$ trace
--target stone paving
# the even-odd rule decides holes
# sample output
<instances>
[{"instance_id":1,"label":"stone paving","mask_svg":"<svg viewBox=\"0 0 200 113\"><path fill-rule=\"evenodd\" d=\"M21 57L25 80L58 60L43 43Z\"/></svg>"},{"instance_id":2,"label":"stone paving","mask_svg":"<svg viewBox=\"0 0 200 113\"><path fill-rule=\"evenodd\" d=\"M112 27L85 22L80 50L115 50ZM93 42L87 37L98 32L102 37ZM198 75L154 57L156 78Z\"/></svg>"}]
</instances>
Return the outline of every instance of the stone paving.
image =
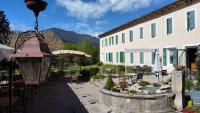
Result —
<instances>
[{"instance_id":1,"label":"stone paving","mask_svg":"<svg viewBox=\"0 0 200 113\"><path fill-rule=\"evenodd\" d=\"M99 88L103 86L101 82L93 82L92 84L89 82L77 82L69 83L69 80L63 80L59 81L56 81L47 85L40 87L38 94L34 96L34 103L32 104L27 104L27 112L25 113L113 113L112 109L98 103L99 99Z\"/></svg>"}]
</instances>

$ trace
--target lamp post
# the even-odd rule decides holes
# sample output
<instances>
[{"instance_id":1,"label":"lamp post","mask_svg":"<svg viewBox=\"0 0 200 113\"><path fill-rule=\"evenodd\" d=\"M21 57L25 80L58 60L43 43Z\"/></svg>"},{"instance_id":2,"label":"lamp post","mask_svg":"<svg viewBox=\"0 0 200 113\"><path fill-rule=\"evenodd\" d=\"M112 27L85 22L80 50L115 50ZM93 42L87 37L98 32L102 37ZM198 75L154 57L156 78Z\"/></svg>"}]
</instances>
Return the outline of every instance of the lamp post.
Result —
<instances>
[{"instance_id":1,"label":"lamp post","mask_svg":"<svg viewBox=\"0 0 200 113\"><path fill-rule=\"evenodd\" d=\"M53 56L50 51L47 44L45 43L44 42L45 37L38 31L38 17L40 12L46 9L47 3L41 0L26 0L24 1L28 9L29 9L33 11L35 16L35 30L33 31L27 31L20 34L15 43L15 51L11 56L12 59L18 63L22 74L25 85L38 85L45 80L49 72L52 59L53 59ZM10 83L12 83L12 79L10 79ZM11 100L10 103L12 100L12 96L10 96ZM12 73L11 76L10 78L12 78ZM13 85L9 86L12 87L12 86ZM11 87L10 91L12 89Z\"/></svg>"},{"instance_id":2,"label":"lamp post","mask_svg":"<svg viewBox=\"0 0 200 113\"><path fill-rule=\"evenodd\" d=\"M48 73L52 58L53 58L51 53L49 49L47 44L45 43L44 42L45 37L38 31L38 18L39 12L45 10L47 3L41 0L25 0L25 3L28 8L34 12L36 18L35 21L35 31L27 31L21 34L17 39L15 43L15 53L10 56L15 59L18 63L24 79L26 85L27 84L32 85L32 84L36 85L45 80L46 76Z\"/></svg>"}]
</instances>

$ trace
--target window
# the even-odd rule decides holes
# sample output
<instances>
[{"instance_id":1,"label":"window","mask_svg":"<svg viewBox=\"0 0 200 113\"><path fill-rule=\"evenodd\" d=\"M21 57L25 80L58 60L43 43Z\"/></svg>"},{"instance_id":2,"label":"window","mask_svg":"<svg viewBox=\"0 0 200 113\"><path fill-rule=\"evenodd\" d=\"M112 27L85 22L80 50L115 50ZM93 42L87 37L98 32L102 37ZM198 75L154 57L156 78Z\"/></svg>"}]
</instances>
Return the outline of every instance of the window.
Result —
<instances>
[{"instance_id":1,"label":"window","mask_svg":"<svg viewBox=\"0 0 200 113\"><path fill-rule=\"evenodd\" d=\"M165 48L163 50L163 65L166 66L169 64L173 64L173 66L176 66L177 65L178 53L176 48L167 48L169 49Z\"/></svg>"},{"instance_id":2,"label":"window","mask_svg":"<svg viewBox=\"0 0 200 113\"><path fill-rule=\"evenodd\" d=\"M130 63L133 64L134 62L134 55L132 51L130 54Z\"/></svg>"},{"instance_id":3,"label":"window","mask_svg":"<svg viewBox=\"0 0 200 113\"><path fill-rule=\"evenodd\" d=\"M177 49L175 48L170 48L169 50L168 48L169 54L169 63L174 65L175 67L177 64Z\"/></svg>"},{"instance_id":4,"label":"window","mask_svg":"<svg viewBox=\"0 0 200 113\"><path fill-rule=\"evenodd\" d=\"M112 45L114 45L114 37L112 37Z\"/></svg>"},{"instance_id":5,"label":"window","mask_svg":"<svg viewBox=\"0 0 200 113\"><path fill-rule=\"evenodd\" d=\"M140 39L143 39L143 27L141 27L140 30Z\"/></svg>"},{"instance_id":6,"label":"window","mask_svg":"<svg viewBox=\"0 0 200 113\"><path fill-rule=\"evenodd\" d=\"M109 39L109 45L111 45L111 36Z\"/></svg>"},{"instance_id":7,"label":"window","mask_svg":"<svg viewBox=\"0 0 200 113\"><path fill-rule=\"evenodd\" d=\"M113 57L112 53L109 53L109 62L113 62Z\"/></svg>"},{"instance_id":8,"label":"window","mask_svg":"<svg viewBox=\"0 0 200 113\"><path fill-rule=\"evenodd\" d=\"M124 52L120 52L120 63L124 63L125 61L125 56Z\"/></svg>"},{"instance_id":9,"label":"window","mask_svg":"<svg viewBox=\"0 0 200 113\"><path fill-rule=\"evenodd\" d=\"M153 39L156 35L156 23L152 23L151 26L151 36Z\"/></svg>"},{"instance_id":10,"label":"window","mask_svg":"<svg viewBox=\"0 0 200 113\"><path fill-rule=\"evenodd\" d=\"M108 53L106 53L106 62L108 62Z\"/></svg>"},{"instance_id":11,"label":"window","mask_svg":"<svg viewBox=\"0 0 200 113\"><path fill-rule=\"evenodd\" d=\"M107 47L108 44L107 37L105 40L105 44Z\"/></svg>"},{"instance_id":12,"label":"window","mask_svg":"<svg viewBox=\"0 0 200 113\"><path fill-rule=\"evenodd\" d=\"M118 44L118 35L116 35L116 44Z\"/></svg>"},{"instance_id":13,"label":"window","mask_svg":"<svg viewBox=\"0 0 200 113\"><path fill-rule=\"evenodd\" d=\"M118 52L116 52L116 63L120 62L117 60L119 59L118 56Z\"/></svg>"},{"instance_id":14,"label":"window","mask_svg":"<svg viewBox=\"0 0 200 113\"><path fill-rule=\"evenodd\" d=\"M168 35L172 33L173 32L172 23L172 18L168 18L167 21L167 33Z\"/></svg>"},{"instance_id":15,"label":"window","mask_svg":"<svg viewBox=\"0 0 200 113\"><path fill-rule=\"evenodd\" d=\"M122 43L125 43L125 33L122 33Z\"/></svg>"},{"instance_id":16,"label":"window","mask_svg":"<svg viewBox=\"0 0 200 113\"><path fill-rule=\"evenodd\" d=\"M190 31L194 29L195 27L195 11L189 11L191 12L187 12L187 30Z\"/></svg>"},{"instance_id":17,"label":"window","mask_svg":"<svg viewBox=\"0 0 200 113\"><path fill-rule=\"evenodd\" d=\"M144 53L142 52L140 52L140 64L144 64Z\"/></svg>"},{"instance_id":18,"label":"window","mask_svg":"<svg viewBox=\"0 0 200 113\"><path fill-rule=\"evenodd\" d=\"M133 40L133 31L131 29L130 34L130 42L134 41Z\"/></svg>"},{"instance_id":19,"label":"window","mask_svg":"<svg viewBox=\"0 0 200 113\"><path fill-rule=\"evenodd\" d=\"M166 66L167 64L167 49L165 48L163 48L163 65Z\"/></svg>"}]
</instances>

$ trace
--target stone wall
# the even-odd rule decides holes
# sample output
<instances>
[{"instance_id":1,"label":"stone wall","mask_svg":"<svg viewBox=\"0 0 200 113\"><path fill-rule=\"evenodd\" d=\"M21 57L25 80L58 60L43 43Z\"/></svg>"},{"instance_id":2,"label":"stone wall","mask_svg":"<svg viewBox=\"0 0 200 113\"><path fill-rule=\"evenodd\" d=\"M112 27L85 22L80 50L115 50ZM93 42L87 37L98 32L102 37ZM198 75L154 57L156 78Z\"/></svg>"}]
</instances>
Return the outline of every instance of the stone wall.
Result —
<instances>
[{"instance_id":1,"label":"stone wall","mask_svg":"<svg viewBox=\"0 0 200 113\"><path fill-rule=\"evenodd\" d=\"M146 95L142 95L138 94L132 95L123 94L106 90L105 89L101 89L100 92L101 92L100 97L100 104L103 104L109 107L113 108L113 112L116 113L166 113L170 111L170 99L171 95L169 94L164 94Z\"/></svg>"}]
</instances>

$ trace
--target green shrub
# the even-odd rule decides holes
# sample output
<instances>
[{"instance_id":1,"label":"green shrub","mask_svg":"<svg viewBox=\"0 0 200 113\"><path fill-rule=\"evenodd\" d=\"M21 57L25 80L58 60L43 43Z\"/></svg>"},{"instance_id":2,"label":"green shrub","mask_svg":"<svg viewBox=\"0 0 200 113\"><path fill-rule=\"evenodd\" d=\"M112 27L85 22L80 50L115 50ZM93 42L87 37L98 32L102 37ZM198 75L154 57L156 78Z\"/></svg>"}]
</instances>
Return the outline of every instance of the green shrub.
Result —
<instances>
[{"instance_id":1,"label":"green shrub","mask_svg":"<svg viewBox=\"0 0 200 113\"><path fill-rule=\"evenodd\" d=\"M121 65L118 65L118 72L126 71L125 70L125 66Z\"/></svg>"},{"instance_id":2,"label":"green shrub","mask_svg":"<svg viewBox=\"0 0 200 113\"><path fill-rule=\"evenodd\" d=\"M195 113L200 113L200 106L198 107L197 107L195 111L197 112Z\"/></svg>"},{"instance_id":3,"label":"green shrub","mask_svg":"<svg viewBox=\"0 0 200 113\"><path fill-rule=\"evenodd\" d=\"M113 86L111 90L115 92L120 92L121 88L116 86Z\"/></svg>"},{"instance_id":4,"label":"green shrub","mask_svg":"<svg viewBox=\"0 0 200 113\"><path fill-rule=\"evenodd\" d=\"M144 86L149 85L149 82L147 81L142 80L138 83L140 86Z\"/></svg>"},{"instance_id":5,"label":"green shrub","mask_svg":"<svg viewBox=\"0 0 200 113\"><path fill-rule=\"evenodd\" d=\"M195 87L196 90L200 90L200 82L198 82Z\"/></svg>"},{"instance_id":6,"label":"green shrub","mask_svg":"<svg viewBox=\"0 0 200 113\"><path fill-rule=\"evenodd\" d=\"M108 76L105 86L103 87L108 90L111 90L114 85L114 83L112 79L111 75Z\"/></svg>"},{"instance_id":7,"label":"green shrub","mask_svg":"<svg viewBox=\"0 0 200 113\"><path fill-rule=\"evenodd\" d=\"M98 66L102 66L104 64L102 62L98 62L97 65Z\"/></svg>"},{"instance_id":8,"label":"green shrub","mask_svg":"<svg viewBox=\"0 0 200 113\"><path fill-rule=\"evenodd\" d=\"M191 89L193 86L193 84L191 80L186 79L185 82L185 89L190 90L191 90Z\"/></svg>"},{"instance_id":9,"label":"green shrub","mask_svg":"<svg viewBox=\"0 0 200 113\"><path fill-rule=\"evenodd\" d=\"M160 87L162 86L158 83L153 83L153 86L156 87Z\"/></svg>"}]
</instances>

